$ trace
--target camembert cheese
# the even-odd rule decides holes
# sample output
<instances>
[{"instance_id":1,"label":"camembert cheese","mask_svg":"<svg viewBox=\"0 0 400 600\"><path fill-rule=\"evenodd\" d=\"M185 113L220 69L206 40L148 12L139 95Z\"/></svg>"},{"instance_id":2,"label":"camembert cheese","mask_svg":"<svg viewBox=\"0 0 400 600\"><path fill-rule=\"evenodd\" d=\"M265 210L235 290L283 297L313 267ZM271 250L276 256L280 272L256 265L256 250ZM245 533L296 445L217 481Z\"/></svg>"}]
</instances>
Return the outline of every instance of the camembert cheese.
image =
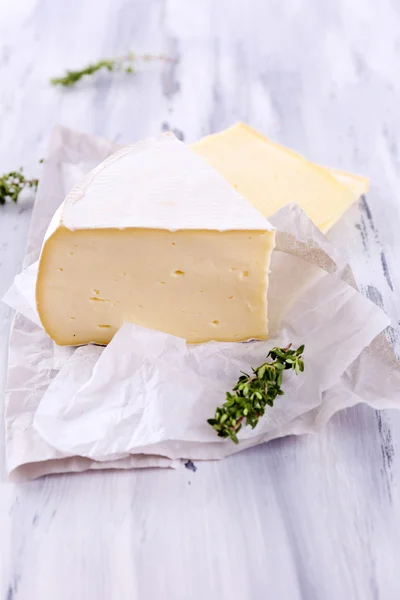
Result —
<instances>
[{"instance_id":1,"label":"camembert cheese","mask_svg":"<svg viewBox=\"0 0 400 600\"><path fill-rule=\"evenodd\" d=\"M269 217L289 202L296 202L323 232L328 231L357 199L368 190L368 179L338 170L324 168L309 161L293 151L270 141L258 132L245 124L239 123L221 132L206 137L191 146L193 150L213 167L264 216Z\"/></svg>"},{"instance_id":2,"label":"camembert cheese","mask_svg":"<svg viewBox=\"0 0 400 600\"><path fill-rule=\"evenodd\" d=\"M264 339L267 334L267 295L269 262L274 245L274 229L260 213L203 160L170 133L143 141L120 150L95 169L71 191L53 218L44 241L40 258L36 292L38 313L45 330L59 345L107 344L124 321L180 336L193 343L210 341L238 341L253 338Z\"/></svg>"}]
</instances>

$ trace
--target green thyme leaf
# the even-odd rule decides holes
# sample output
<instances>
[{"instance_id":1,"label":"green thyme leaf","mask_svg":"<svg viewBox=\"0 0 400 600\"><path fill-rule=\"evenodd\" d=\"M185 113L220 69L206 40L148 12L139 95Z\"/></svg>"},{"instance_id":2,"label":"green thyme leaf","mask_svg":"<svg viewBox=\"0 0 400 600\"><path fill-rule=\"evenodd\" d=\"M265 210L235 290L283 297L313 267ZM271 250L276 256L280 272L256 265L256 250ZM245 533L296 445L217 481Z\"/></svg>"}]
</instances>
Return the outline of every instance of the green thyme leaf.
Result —
<instances>
[{"instance_id":1,"label":"green thyme leaf","mask_svg":"<svg viewBox=\"0 0 400 600\"><path fill-rule=\"evenodd\" d=\"M233 389L234 393L226 392L226 402L221 406L216 408L215 417L206 421L216 430L218 437L229 438L235 443L239 443L237 435L243 424L254 429L265 412L266 405L272 407L277 396L282 396L284 392L281 387L283 382L283 374L285 370L292 369L297 374L304 371L304 364L302 357L304 350L304 345L299 346L296 350L291 350L291 344L286 348L273 348L266 356L274 362L266 362L259 367L252 370L253 375L242 374Z\"/></svg>"},{"instance_id":2,"label":"green thyme leaf","mask_svg":"<svg viewBox=\"0 0 400 600\"><path fill-rule=\"evenodd\" d=\"M116 71L124 71L127 73L135 73L133 63L140 60L147 61L157 60L172 61L169 57L161 55L152 55L148 54L142 55L136 55L130 52L128 55L121 57L117 57L109 59L102 59L94 63L90 63L85 67L79 70L67 70L63 76L51 78L50 83L55 86L71 87L86 76L90 76L101 70L105 70L109 72Z\"/></svg>"}]
</instances>

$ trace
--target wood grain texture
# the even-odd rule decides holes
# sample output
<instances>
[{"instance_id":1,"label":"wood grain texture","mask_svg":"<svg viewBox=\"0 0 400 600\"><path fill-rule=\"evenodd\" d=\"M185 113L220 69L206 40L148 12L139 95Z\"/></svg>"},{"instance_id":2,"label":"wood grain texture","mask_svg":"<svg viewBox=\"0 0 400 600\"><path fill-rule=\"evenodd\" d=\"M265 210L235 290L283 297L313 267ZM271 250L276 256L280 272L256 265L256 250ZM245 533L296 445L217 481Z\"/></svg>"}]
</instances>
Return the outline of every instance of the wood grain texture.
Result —
<instances>
[{"instance_id":1,"label":"wood grain texture","mask_svg":"<svg viewBox=\"0 0 400 600\"><path fill-rule=\"evenodd\" d=\"M350 211L332 237L347 253L361 289L392 316L391 342L400 353L399 332L400 304L399 238L400 210L400 80L397 73L400 56L400 9L395 0L343 0L333 3L326 0L252 0L248 2L167 0L23 0L0 3L0 171L24 165L29 175L39 173L37 161L44 156L50 129L57 123L125 143L169 128L189 142L241 119L320 163L370 175L372 192ZM9 484L2 469L0 496L0 600L220 599L393 600L400 596L397 554L400 550L399 458L400 414L391 410L380 415L362 406L336 416L321 436L276 441L218 463L196 463L197 470L95 473L50 477L26 484ZM149 63L135 75L101 75L69 91L49 87L48 78L102 57L124 54L129 51L169 54L178 60L175 64ZM31 208L0 207L0 292L6 288L22 263ZM0 306L0 390L4 390L10 310Z\"/></svg>"}]
</instances>

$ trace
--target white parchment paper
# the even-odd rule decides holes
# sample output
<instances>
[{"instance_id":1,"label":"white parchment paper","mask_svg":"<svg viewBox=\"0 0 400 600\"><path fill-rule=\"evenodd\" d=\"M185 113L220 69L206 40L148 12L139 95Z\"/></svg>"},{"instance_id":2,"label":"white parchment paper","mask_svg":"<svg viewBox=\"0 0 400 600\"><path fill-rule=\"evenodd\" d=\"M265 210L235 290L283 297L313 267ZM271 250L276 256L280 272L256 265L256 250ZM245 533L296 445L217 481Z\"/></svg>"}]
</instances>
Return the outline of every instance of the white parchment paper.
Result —
<instances>
[{"instance_id":1,"label":"white parchment paper","mask_svg":"<svg viewBox=\"0 0 400 600\"><path fill-rule=\"evenodd\" d=\"M4 300L17 310L11 334L5 418L8 471L16 477L31 478L48 473L104 468L161 467L178 465L181 459L216 459L281 436L319 431L333 414L343 408L364 402L376 408L399 407L400 372L398 363L382 331L388 326L388 319L382 311L357 291L351 272L341 255L315 227L296 205L288 205L270 219L278 229L277 247L272 260L269 299L269 310L271 337L268 341L237 344L217 343L190 346L173 336L126 323L106 348L91 345L77 348L58 348L41 328L34 302L34 290L40 246L50 218L68 191L84 174L116 149L115 144L58 127L54 132L36 200L25 271L16 278ZM218 438L206 421L224 400L226 391L232 389L240 373L260 364L271 346L305 343L305 373L297 377L294 373L285 373L284 394L253 430L244 427L239 435L240 445Z\"/></svg>"}]
</instances>

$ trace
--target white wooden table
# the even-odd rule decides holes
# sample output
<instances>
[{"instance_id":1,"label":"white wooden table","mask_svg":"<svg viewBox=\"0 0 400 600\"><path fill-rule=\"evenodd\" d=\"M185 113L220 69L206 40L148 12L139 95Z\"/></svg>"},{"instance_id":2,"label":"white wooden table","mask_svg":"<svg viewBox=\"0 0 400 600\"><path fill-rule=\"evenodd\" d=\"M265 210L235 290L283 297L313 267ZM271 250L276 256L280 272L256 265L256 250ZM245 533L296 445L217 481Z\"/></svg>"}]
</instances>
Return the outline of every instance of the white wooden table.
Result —
<instances>
[{"instance_id":1,"label":"white wooden table","mask_svg":"<svg viewBox=\"0 0 400 600\"><path fill-rule=\"evenodd\" d=\"M38 174L37 161L45 155L49 132L55 123L127 143L171 127L189 142L241 119L321 163L370 175L372 192L344 218L347 235L338 240L346 249L362 290L385 308L393 320L392 341L399 352L400 226L400 10L397 0L295 0L283 1L182 0L3 0L0 4L0 172L23 165L28 174ZM398 442L400 435L400 413L355 408L335 417L321 436L284 439L247 451L219 463L198 463L196 472L186 469L176 471L106 472L48 477L26 484L10 484L5 475L3 447L0 498L0 600L176 600L219 599L392 600L400 598L400 506ZM151 63L135 75L102 75L71 90L53 89L47 79L98 58L124 54L129 51L163 53L177 58L176 64ZM20 268L30 219L30 206L0 206L0 293L4 292ZM0 391L4 394L10 310L0 305Z\"/></svg>"}]
</instances>

